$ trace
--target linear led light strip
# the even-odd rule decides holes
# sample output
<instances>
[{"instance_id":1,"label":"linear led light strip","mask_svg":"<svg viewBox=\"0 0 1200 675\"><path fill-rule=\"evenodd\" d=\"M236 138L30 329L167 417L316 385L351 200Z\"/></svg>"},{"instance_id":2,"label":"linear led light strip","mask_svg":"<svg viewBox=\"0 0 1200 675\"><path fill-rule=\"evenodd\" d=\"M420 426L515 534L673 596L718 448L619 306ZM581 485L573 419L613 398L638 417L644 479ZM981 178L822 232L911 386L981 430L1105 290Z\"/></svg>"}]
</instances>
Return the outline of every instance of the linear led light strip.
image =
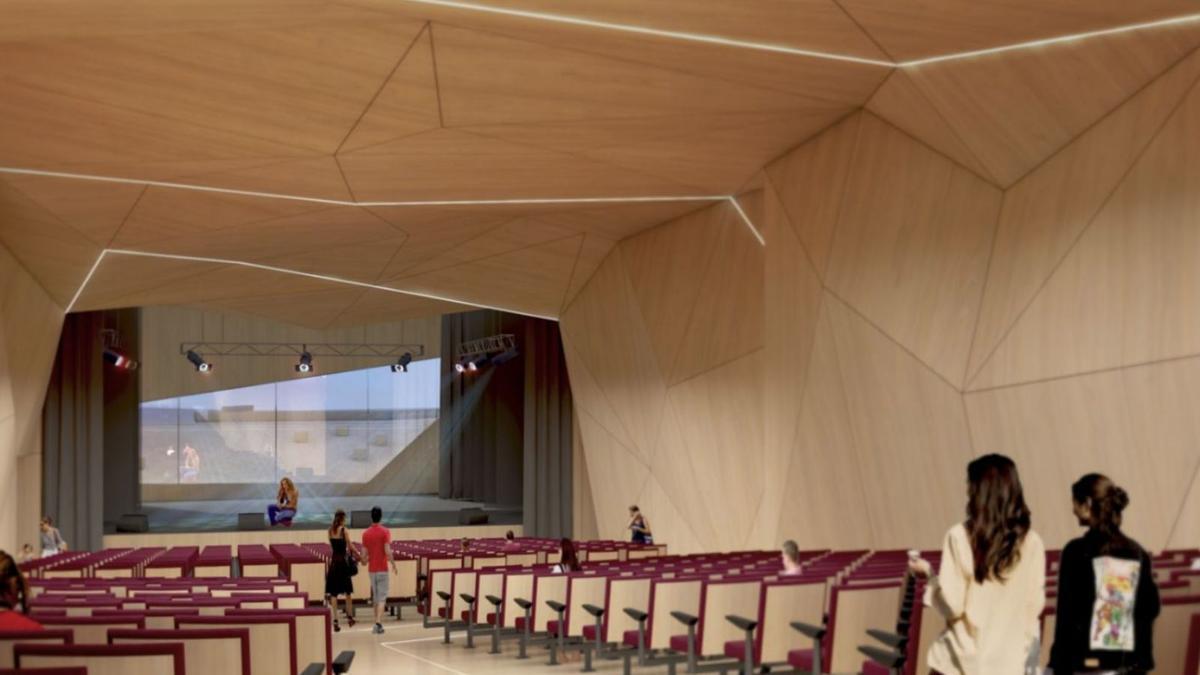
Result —
<instances>
[{"instance_id":1,"label":"linear led light strip","mask_svg":"<svg viewBox=\"0 0 1200 675\"><path fill-rule=\"evenodd\" d=\"M515 199L364 202L325 199L275 193L256 192L195 185L47 171L9 167L0 167L1 174L41 176L123 184L151 185L164 188L229 194L334 205L363 207L372 206L424 206L594 204L694 202L712 202L728 201L759 243L765 247L765 239L734 196L724 195L692 196L655 196ZM66 308L66 313L70 313L102 262L108 254L146 257L237 266L293 275L358 287L507 312L551 320L555 318L429 293L400 289L348 279L238 260L105 248L97 257Z\"/></svg>"},{"instance_id":2,"label":"linear led light strip","mask_svg":"<svg viewBox=\"0 0 1200 675\"><path fill-rule=\"evenodd\" d=\"M897 62L855 56L731 38L714 35L667 30L635 25L589 19L560 14L498 7L455 0L400 0L407 3L421 4L614 31L759 51L788 54L813 58L885 67L909 68L937 62L958 60L1011 51L1027 49L1115 34L1156 28L1200 21L1200 14L1192 14L1164 19L1017 43L1002 46Z\"/></svg>"}]
</instances>

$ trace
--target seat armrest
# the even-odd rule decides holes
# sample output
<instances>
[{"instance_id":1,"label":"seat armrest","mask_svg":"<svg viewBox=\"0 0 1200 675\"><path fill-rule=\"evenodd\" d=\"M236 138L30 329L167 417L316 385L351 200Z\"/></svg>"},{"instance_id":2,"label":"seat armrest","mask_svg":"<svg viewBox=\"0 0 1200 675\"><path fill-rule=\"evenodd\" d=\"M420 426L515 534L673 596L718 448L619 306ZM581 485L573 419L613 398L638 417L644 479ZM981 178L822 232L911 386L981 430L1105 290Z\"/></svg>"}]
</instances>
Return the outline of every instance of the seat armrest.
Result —
<instances>
[{"instance_id":1,"label":"seat armrest","mask_svg":"<svg viewBox=\"0 0 1200 675\"><path fill-rule=\"evenodd\" d=\"M877 629L868 629L867 634L887 646L893 648L898 648L899 646L907 643L908 637L905 635Z\"/></svg>"},{"instance_id":2,"label":"seat armrest","mask_svg":"<svg viewBox=\"0 0 1200 675\"><path fill-rule=\"evenodd\" d=\"M583 609L594 617L599 618L604 615L605 609L594 605L589 604L581 605Z\"/></svg>"},{"instance_id":3,"label":"seat armrest","mask_svg":"<svg viewBox=\"0 0 1200 675\"><path fill-rule=\"evenodd\" d=\"M476 600L475 596L471 595L467 593L460 593L460 597L469 604L474 604Z\"/></svg>"},{"instance_id":4,"label":"seat armrest","mask_svg":"<svg viewBox=\"0 0 1200 675\"><path fill-rule=\"evenodd\" d=\"M735 615L727 615L725 619L743 631L752 631L757 627L758 623L756 620L747 619L747 618Z\"/></svg>"},{"instance_id":5,"label":"seat armrest","mask_svg":"<svg viewBox=\"0 0 1200 675\"><path fill-rule=\"evenodd\" d=\"M546 601L546 605L556 612L559 613L563 612L566 608L564 604L556 601L550 600L551 601Z\"/></svg>"},{"instance_id":6,"label":"seat armrest","mask_svg":"<svg viewBox=\"0 0 1200 675\"><path fill-rule=\"evenodd\" d=\"M325 672L325 664L317 662L314 662L301 671L300 675L323 675Z\"/></svg>"},{"instance_id":7,"label":"seat armrest","mask_svg":"<svg viewBox=\"0 0 1200 675\"><path fill-rule=\"evenodd\" d=\"M790 626L797 631L812 639L822 639L826 635L827 629L822 626L816 626L797 621L790 623Z\"/></svg>"},{"instance_id":8,"label":"seat armrest","mask_svg":"<svg viewBox=\"0 0 1200 675\"><path fill-rule=\"evenodd\" d=\"M699 620L698 617L679 611L672 611L671 616L681 623L688 626L693 626L697 624Z\"/></svg>"},{"instance_id":9,"label":"seat armrest","mask_svg":"<svg viewBox=\"0 0 1200 675\"><path fill-rule=\"evenodd\" d=\"M451 599L450 594L444 591L437 591L437 596L443 600L443 601L447 601Z\"/></svg>"},{"instance_id":10,"label":"seat armrest","mask_svg":"<svg viewBox=\"0 0 1200 675\"><path fill-rule=\"evenodd\" d=\"M889 650L872 646L859 646L858 650L876 663L889 669L896 668L904 664L905 659L905 655Z\"/></svg>"},{"instance_id":11,"label":"seat armrest","mask_svg":"<svg viewBox=\"0 0 1200 675\"><path fill-rule=\"evenodd\" d=\"M502 599L496 596L492 595L486 595L485 597L488 601L490 603L494 606L499 607L502 603Z\"/></svg>"},{"instance_id":12,"label":"seat armrest","mask_svg":"<svg viewBox=\"0 0 1200 675\"><path fill-rule=\"evenodd\" d=\"M624 608L624 613L631 618L640 623L645 622L648 618L649 614L633 608Z\"/></svg>"},{"instance_id":13,"label":"seat armrest","mask_svg":"<svg viewBox=\"0 0 1200 675\"><path fill-rule=\"evenodd\" d=\"M337 675L342 675L350 670L353 661L355 657L355 652L351 650L346 650L339 653L337 657L333 661L333 672Z\"/></svg>"},{"instance_id":14,"label":"seat armrest","mask_svg":"<svg viewBox=\"0 0 1200 675\"><path fill-rule=\"evenodd\" d=\"M532 606L532 602L523 598L514 598L514 602L523 609L527 610Z\"/></svg>"}]
</instances>

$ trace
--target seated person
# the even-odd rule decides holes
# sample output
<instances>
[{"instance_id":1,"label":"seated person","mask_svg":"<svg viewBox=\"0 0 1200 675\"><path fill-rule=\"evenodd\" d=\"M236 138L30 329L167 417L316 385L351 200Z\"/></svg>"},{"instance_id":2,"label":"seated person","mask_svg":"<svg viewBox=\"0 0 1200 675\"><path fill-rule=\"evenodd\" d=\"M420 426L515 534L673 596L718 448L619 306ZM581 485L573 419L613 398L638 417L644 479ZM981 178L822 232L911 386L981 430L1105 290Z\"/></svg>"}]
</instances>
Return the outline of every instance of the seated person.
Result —
<instances>
[{"instance_id":1,"label":"seated person","mask_svg":"<svg viewBox=\"0 0 1200 675\"><path fill-rule=\"evenodd\" d=\"M44 628L36 621L28 617L28 587L16 561L5 552L0 551L0 632L21 631L39 631Z\"/></svg>"},{"instance_id":2,"label":"seated person","mask_svg":"<svg viewBox=\"0 0 1200 675\"><path fill-rule=\"evenodd\" d=\"M514 552L521 551L522 547L520 543L516 541L515 536L513 531L510 530L506 532L504 544L502 546L502 550L506 552Z\"/></svg>"},{"instance_id":3,"label":"seated person","mask_svg":"<svg viewBox=\"0 0 1200 675\"><path fill-rule=\"evenodd\" d=\"M782 546L782 558L783 570L782 575L787 576L797 576L802 574L803 570L801 566L798 545L792 540L786 540Z\"/></svg>"},{"instance_id":4,"label":"seated person","mask_svg":"<svg viewBox=\"0 0 1200 675\"><path fill-rule=\"evenodd\" d=\"M271 527L281 525L290 528L298 507L298 491L291 479L285 477L281 479L276 498L276 503L269 506L267 511Z\"/></svg>"}]
</instances>

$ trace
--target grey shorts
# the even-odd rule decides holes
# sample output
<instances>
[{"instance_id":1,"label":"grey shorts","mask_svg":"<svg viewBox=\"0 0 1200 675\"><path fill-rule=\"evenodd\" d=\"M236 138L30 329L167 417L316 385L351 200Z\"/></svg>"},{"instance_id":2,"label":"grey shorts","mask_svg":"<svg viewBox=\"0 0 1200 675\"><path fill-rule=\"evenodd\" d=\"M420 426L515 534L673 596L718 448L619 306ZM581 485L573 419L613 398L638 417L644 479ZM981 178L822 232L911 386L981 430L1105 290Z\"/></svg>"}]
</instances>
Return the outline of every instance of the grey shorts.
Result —
<instances>
[{"instance_id":1,"label":"grey shorts","mask_svg":"<svg viewBox=\"0 0 1200 675\"><path fill-rule=\"evenodd\" d=\"M389 591L389 574L386 572L373 572L369 574L370 578L371 593L372 603L377 604L386 603Z\"/></svg>"}]
</instances>

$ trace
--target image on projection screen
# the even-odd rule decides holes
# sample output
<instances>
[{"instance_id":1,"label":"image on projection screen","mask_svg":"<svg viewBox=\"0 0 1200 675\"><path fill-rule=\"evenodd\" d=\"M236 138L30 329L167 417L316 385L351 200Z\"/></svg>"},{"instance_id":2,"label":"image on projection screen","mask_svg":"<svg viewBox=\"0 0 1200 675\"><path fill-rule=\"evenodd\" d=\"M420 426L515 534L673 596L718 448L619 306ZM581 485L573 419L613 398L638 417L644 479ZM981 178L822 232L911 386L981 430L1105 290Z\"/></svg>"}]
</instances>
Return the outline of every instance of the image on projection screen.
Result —
<instances>
[{"instance_id":1,"label":"image on projection screen","mask_svg":"<svg viewBox=\"0 0 1200 675\"><path fill-rule=\"evenodd\" d=\"M440 390L440 359L413 361L407 373L395 373L387 366L316 376L141 403L141 480L143 484L273 484L283 476L310 483L362 484L367 483L438 420Z\"/></svg>"}]
</instances>

